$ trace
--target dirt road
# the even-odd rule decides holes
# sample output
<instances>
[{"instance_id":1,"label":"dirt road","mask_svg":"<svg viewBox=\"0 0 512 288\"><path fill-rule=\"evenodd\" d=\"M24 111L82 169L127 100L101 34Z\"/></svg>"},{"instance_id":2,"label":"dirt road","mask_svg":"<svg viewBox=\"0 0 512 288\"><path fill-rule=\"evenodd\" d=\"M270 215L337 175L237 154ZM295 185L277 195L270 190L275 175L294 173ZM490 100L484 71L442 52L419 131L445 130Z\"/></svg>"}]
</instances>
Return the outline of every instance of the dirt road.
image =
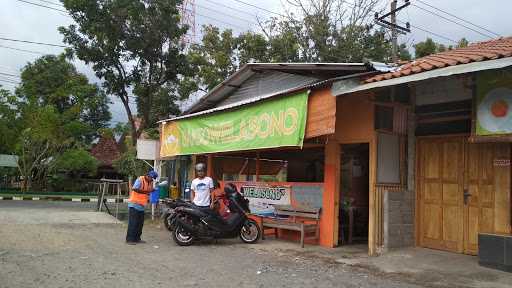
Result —
<instances>
[{"instance_id":1,"label":"dirt road","mask_svg":"<svg viewBox=\"0 0 512 288\"><path fill-rule=\"evenodd\" d=\"M201 243L191 247L178 247L172 241L168 232L154 224L146 223L143 236L147 243L134 246L125 245L124 241L126 226L120 222L105 223L104 218L90 215L90 208L81 210L74 206L68 209L64 206L46 207L35 207L28 204L18 204L14 207L0 203L0 219L9 220L0 222L0 288L35 287L123 287L269 287L431 287L426 283L418 283L404 275L395 274L391 276L367 269L340 264L329 260L269 249L260 249L267 244L247 245L236 239ZM73 213L74 222L56 221L56 214L66 212ZM34 211L38 211L38 222L26 221Z\"/></svg>"}]
</instances>

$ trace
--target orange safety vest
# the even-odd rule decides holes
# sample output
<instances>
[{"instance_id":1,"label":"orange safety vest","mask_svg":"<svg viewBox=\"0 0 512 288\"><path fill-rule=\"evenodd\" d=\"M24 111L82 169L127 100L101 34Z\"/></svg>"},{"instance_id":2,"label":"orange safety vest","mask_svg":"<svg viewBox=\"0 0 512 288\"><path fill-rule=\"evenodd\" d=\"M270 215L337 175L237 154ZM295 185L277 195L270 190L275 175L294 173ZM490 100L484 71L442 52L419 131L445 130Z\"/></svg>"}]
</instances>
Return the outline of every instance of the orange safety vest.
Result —
<instances>
[{"instance_id":1,"label":"orange safety vest","mask_svg":"<svg viewBox=\"0 0 512 288\"><path fill-rule=\"evenodd\" d=\"M138 204L144 206L148 201L149 195L147 194L139 193L132 190L130 193L130 196L128 201L131 203ZM152 183L151 183L147 181L146 180L144 176L140 176L139 179L141 182L141 186L140 190L148 193L152 191L153 190Z\"/></svg>"}]
</instances>

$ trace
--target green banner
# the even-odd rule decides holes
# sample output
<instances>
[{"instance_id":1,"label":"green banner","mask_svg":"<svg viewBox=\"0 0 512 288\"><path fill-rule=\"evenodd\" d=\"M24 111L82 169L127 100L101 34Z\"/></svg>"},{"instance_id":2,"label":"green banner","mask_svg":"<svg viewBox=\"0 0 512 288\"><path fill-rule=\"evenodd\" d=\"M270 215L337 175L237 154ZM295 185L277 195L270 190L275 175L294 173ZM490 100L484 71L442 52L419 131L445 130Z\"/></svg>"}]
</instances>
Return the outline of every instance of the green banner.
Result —
<instances>
[{"instance_id":1,"label":"green banner","mask_svg":"<svg viewBox=\"0 0 512 288\"><path fill-rule=\"evenodd\" d=\"M512 134L512 69L506 69L504 70L480 72L477 76L476 111L476 135L482 136L491 135L495 135Z\"/></svg>"},{"instance_id":2,"label":"green banner","mask_svg":"<svg viewBox=\"0 0 512 288\"><path fill-rule=\"evenodd\" d=\"M302 92L293 95L265 101L234 109L167 122L162 124L161 157L168 157L178 155L185 155L247 150L292 146L302 146L305 130L307 111L308 92Z\"/></svg>"}]
</instances>

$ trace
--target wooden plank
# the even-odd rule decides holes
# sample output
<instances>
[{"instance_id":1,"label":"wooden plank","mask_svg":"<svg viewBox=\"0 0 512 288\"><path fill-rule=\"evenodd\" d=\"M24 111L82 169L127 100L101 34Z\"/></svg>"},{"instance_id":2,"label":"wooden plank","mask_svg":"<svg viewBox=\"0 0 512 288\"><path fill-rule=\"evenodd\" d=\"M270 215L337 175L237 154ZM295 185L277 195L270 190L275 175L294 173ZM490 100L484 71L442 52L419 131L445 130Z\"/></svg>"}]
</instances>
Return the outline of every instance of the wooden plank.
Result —
<instances>
[{"instance_id":1,"label":"wooden plank","mask_svg":"<svg viewBox=\"0 0 512 288\"><path fill-rule=\"evenodd\" d=\"M368 252L370 256L375 256L377 253L377 240L383 236L378 234L383 232L379 231L377 227L382 220L380 213L379 214L380 208L379 203L377 203L376 175L377 169L377 149L376 136L377 135L373 134L373 138L370 142L370 155L369 164L370 162L369 173L370 188L369 195L369 212L368 235Z\"/></svg>"},{"instance_id":2,"label":"wooden plank","mask_svg":"<svg viewBox=\"0 0 512 288\"><path fill-rule=\"evenodd\" d=\"M495 192L495 233L502 234L507 234L512 233L511 222L511 172L512 170L510 165L504 165L495 167L495 176L494 180ZM511 144L496 144L496 159L507 159L511 162Z\"/></svg>"},{"instance_id":3,"label":"wooden plank","mask_svg":"<svg viewBox=\"0 0 512 288\"><path fill-rule=\"evenodd\" d=\"M336 97L332 96L330 88L324 88L312 91L308 99L308 109L306 122L305 139L313 138L319 136L332 134L335 132L336 116Z\"/></svg>"}]
</instances>

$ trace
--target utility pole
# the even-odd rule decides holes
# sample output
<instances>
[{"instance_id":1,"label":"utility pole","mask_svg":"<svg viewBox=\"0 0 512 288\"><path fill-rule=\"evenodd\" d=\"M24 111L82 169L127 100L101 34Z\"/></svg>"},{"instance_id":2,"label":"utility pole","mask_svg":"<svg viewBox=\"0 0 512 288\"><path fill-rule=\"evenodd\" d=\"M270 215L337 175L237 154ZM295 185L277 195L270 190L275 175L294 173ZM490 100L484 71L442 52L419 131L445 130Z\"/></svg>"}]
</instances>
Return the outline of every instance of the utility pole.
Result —
<instances>
[{"instance_id":1,"label":"utility pole","mask_svg":"<svg viewBox=\"0 0 512 288\"><path fill-rule=\"evenodd\" d=\"M390 16L391 18L392 30L391 28L392 40L392 59L393 63L398 63L398 42L397 44L398 39L398 35L395 27L396 25L396 13L395 13L397 6L397 0L392 0L390 6L391 4L391 9L389 10L393 12Z\"/></svg>"},{"instance_id":2,"label":"utility pole","mask_svg":"<svg viewBox=\"0 0 512 288\"><path fill-rule=\"evenodd\" d=\"M403 34L410 33L410 25L408 21L405 28L396 24L396 13L402 9L410 5L409 0L405 0L405 4L397 8L397 0L393 0L391 3L390 12L387 13L379 17L379 13L375 13L375 23L387 29L391 29L392 41L392 60L394 63L398 63L398 33ZM383 20L390 15L390 21Z\"/></svg>"}]
</instances>

